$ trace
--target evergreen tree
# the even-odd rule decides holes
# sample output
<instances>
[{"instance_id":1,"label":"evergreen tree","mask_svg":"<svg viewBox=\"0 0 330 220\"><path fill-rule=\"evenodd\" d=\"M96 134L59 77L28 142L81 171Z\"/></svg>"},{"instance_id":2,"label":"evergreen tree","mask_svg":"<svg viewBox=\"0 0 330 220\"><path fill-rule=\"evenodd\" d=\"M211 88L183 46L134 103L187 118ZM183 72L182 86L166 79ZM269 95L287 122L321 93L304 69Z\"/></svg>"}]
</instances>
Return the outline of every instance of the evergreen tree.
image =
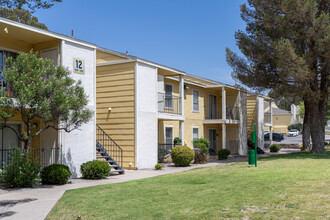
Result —
<instances>
[{"instance_id":1,"label":"evergreen tree","mask_svg":"<svg viewBox=\"0 0 330 220\"><path fill-rule=\"evenodd\" d=\"M282 91L286 94L294 94L303 98L305 106L304 129L303 133L304 137L304 145L310 144L306 137L310 131L312 139L312 152L321 153L325 152L324 144L325 134L325 125L330 79L329 67L330 47L330 0L248 0L248 4L241 5L241 16L247 25L246 30L236 32L235 36L238 46L245 58L240 57L227 48L227 61L233 69L233 77L243 84L258 91L262 91L272 89Z\"/></svg>"}]
</instances>

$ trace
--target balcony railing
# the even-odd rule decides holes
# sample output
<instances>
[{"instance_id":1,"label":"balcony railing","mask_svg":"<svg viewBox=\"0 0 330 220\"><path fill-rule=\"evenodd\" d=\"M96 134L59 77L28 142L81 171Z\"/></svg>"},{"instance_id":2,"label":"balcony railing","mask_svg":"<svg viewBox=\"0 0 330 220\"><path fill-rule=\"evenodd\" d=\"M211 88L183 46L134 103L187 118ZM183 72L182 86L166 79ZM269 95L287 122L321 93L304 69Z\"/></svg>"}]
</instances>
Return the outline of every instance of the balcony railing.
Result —
<instances>
[{"instance_id":1,"label":"balcony railing","mask_svg":"<svg viewBox=\"0 0 330 220\"><path fill-rule=\"evenodd\" d=\"M222 111L222 105L220 104L215 104L213 105L208 105L206 110L205 113L205 119L222 119L222 114L221 109Z\"/></svg>"},{"instance_id":2,"label":"balcony railing","mask_svg":"<svg viewBox=\"0 0 330 220\"><path fill-rule=\"evenodd\" d=\"M172 114L181 115L180 107L181 101L181 97L177 96L169 95L165 95L165 93L158 93L158 112L168 114Z\"/></svg>"},{"instance_id":3,"label":"balcony railing","mask_svg":"<svg viewBox=\"0 0 330 220\"><path fill-rule=\"evenodd\" d=\"M222 105L220 104L216 104L218 105L209 105L205 112L205 119L223 119L222 114ZM226 106L226 119L231 120L238 120L240 119L239 114L239 107L233 106Z\"/></svg>"},{"instance_id":4,"label":"balcony railing","mask_svg":"<svg viewBox=\"0 0 330 220\"><path fill-rule=\"evenodd\" d=\"M46 148L30 148L27 150L20 148L19 149L21 152L25 152L29 154L31 156L32 160L36 160L40 162L41 167L44 167L52 164L56 164L61 162L61 152L59 148L49 147L50 148L44 147ZM11 153L16 150L17 150L17 148L13 148L9 149L0 149L0 166L1 170L4 166L9 164L10 162Z\"/></svg>"},{"instance_id":5,"label":"balcony railing","mask_svg":"<svg viewBox=\"0 0 330 220\"><path fill-rule=\"evenodd\" d=\"M175 148L175 144L158 144L158 161L162 163L163 162L168 158L170 157L171 151L174 146Z\"/></svg>"},{"instance_id":6,"label":"balcony railing","mask_svg":"<svg viewBox=\"0 0 330 220\"><path fill-rule=\"evenodd\" d=\"M226 119L233 120L240 120L239 107L233 106L226 106Z\"/></svg>"}]
</instances>

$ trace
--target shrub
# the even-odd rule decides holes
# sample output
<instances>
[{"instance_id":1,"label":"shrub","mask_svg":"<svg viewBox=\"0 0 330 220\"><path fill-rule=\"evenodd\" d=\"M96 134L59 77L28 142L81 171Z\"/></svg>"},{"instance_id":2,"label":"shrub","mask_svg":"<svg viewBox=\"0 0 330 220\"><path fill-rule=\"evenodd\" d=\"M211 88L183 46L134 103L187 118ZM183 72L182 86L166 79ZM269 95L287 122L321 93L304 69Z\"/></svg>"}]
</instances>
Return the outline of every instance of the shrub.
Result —
<instances>
[{"instance_id":1,"label":"shrub","mask_svg":"<svg viewBox=\"0 0 330 220\"><path fill-rule=\"evenodd\" d=\"M94 161L89 161L85 163L82 164L80 170L82 174L82 178L87 179L101 179L105 178L109 175L111 168L107 162L103 161L93 160Z\"/></svg>"},{"instance_id":2,"label":"shrub","mask_svg":"<svg viewBox=\"0 0 330 220\"><path fill-rule=\"evenodd\" d=\"M182 144L182 139L178 137L175 137L174 140L174 145L177 145Z\"/></svg>"},{"instance_id":3,"label":"shrub","mask_svg":"<svg viewBox=\"0 0 330 220\"><path fill-rule=\"evenodd\" d=\"M162 169L164 166L164 165L156 163L158 164L155 165L155 169L158 170Z\"/></svg>"},{"instance_id":4,"label":"shrub","mask_svg":"<svg viewBox=\"0 0 330 220\"><path fill-rule=\"evenodd\" d=\"M210 143L207 139L203 138L198 138L199 139L195 139L193 142L193 146L196 147L197 144L201 143L205 144L208 149L210 147Z\"/></svg>"},{"instance_id":5,"label":"shrub","mask_svg":"<svg viewBox=\"0 0 330 220\"><path fill-rule=\"evenodd\" d=\"M191 163L195 156L195 154L193 150L186 146L177 146L173 148L171 152L171 156L173 163L177 166L189 166L190 162Z\"/></svg>"},{"instance_id":6,"label":"shrub","mask_svg":"<svg viewBox=\"0 0 330 220\"><path fill-rule=\"evenodd\" d=\"M9 187L31 187L37 183L37 178L40 170L40 166L39 161L33 160L30 153L23 152L21 149L17 148L10 151L9 156L9 164L3 167L1 180L2 178L3 183Z\"/></svg>"},{"instance_id":7,"label":"shrub","mask_svg":"<svg viewBox=\"0 0 330 220\"><path fill-rule=\"evenodd\" d=\"M62 185L67 183L71 175L71 173L69 167L65 165L61 164L54 164L44 167L40 173L41 180L42 184L53 184Z\"/></svg>"},{"instance_id":8,"label":"shrub","mask_svg":"<svg viewBox=\"0 0 330 220\"><path fill-rule=\"evenodd\" d=\"M288 126L288 129L289 131L293 129L297 129L300 133L302 131L303 125L300 123L296 124L292 124Z\"/></svg>"},{"instance_id":9,"label":"shrub","mask_svg":"<svg viewBox=\"0 0 330 220\"><path fill-rule=\"evenodd\" d=\"M324 142L324 145L330 145L330 142Z\"/></svg>"},{"instance_id":10,"label":"shrub","mask_svg":"<svg viewBox=\"0 0 330 220\"><path fill-rule=\"evenodd\" d=\"M217 153L218 155L218 159L221 160L226 160L230 154L231 153L230 150L226 149L219 149Z\"/></svg>"},{"instance_id":11,"label":"shrub","mask_svg":"<svg viewBox=\"0 0 330 220\"><path fill-rule=\"evenodd\" d=\"M196 145L193 146L201 151L200 152L203 156L207 156L208 154L209 148L205 143L199 142L200 143L196 143Z\"/></svg>"},{"instance_id":12,"label":"shrub","mask_svg":"<svg viewBox=\"0 0 330 220\"><path fill-rule=\"evenodd\" d=\"M281 145L276 144L272 144L270 147L270 152L277 152L282 148Z\"/></svg>"}]
</instances>

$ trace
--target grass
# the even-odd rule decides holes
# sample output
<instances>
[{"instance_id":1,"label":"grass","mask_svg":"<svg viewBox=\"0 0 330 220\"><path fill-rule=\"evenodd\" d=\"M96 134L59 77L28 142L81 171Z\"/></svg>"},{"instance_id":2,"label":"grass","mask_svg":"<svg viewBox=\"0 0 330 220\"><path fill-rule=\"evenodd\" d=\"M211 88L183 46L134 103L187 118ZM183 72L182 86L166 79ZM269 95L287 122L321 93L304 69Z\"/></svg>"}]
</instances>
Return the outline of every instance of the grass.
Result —
<instances>
[{"instance_id":1,"label":"grass","mask_svg":"<svg viewBox=\"0 0 330 220\"><path fill-rule=\"evenodd\" d=\"M330 135L330 131L325 131L325 134Z\"/></svg>"},{"instance_id":2,"label":"grass","mask_svg":"<svg viewBox=\"0 0 330 220\"><path fill-rule=\"evenodd\" d=\"M83 219L330 219L330 151L323 155L305 153L305 152L286 155L279 155L259 160L258 167L248 166L246 162L240 162L211 168L197 169L184 173L168 175L116 184L112 184L73 190L67 191L50 213L47 219L75 219L79 216Z\"/></svg>"}]
</instances>

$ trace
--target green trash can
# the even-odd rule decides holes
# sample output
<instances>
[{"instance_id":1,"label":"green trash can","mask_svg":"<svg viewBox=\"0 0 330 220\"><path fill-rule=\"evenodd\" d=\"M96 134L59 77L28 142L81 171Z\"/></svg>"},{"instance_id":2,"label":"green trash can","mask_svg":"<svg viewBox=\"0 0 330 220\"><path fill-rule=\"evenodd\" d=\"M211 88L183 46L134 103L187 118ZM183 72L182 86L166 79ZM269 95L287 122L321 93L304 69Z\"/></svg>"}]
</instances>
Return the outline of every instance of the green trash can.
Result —
<instances>
[{"instance_id":1,"label":"green trash can","mask_svg":"<svg viewBox=\"0 0 330 220\"><path fill-rule=\"evenodd\" d=\"M249 150L248 153L248 164L253 165L255 164L255 159L256 161L255 154L255 150Z\"/></svg>"}]
</instances>

